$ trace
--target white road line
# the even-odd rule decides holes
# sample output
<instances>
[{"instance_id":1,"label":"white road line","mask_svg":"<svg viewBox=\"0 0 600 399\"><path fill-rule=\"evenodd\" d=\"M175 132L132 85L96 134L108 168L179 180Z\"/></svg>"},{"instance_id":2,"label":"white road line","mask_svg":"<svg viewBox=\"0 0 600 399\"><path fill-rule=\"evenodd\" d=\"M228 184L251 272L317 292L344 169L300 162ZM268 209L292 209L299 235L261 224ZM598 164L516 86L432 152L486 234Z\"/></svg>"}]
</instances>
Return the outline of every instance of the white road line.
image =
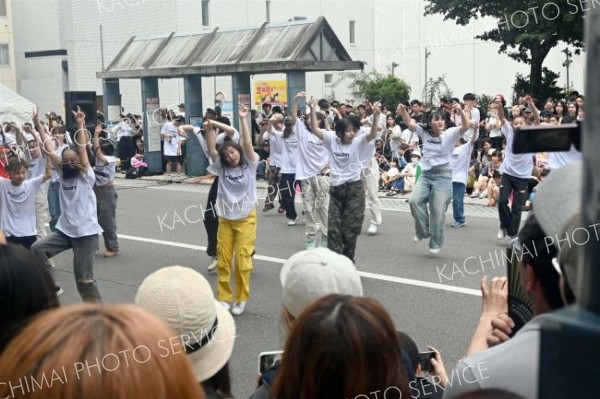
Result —
<instances>
[{"instance_id":1,"label":"white road line","mask_svg":"<svg viewBox=\"0 0 600 399\"><path fill-rule=\"evenodd\" d=\"M481 296L481 292L478 290L435 283L380 274L359 271L359 275L364 278L384 281L421 287L445 291L476 296ZM118 234L118 237L123 239L142 242L169 246L201 251L205 251L207 247L201 246L162 240L148 238L128 235ZM285 259L256 254L254 258L258 260L275 263L282 264L287 260Z\"/></svg>"}]
</instances>

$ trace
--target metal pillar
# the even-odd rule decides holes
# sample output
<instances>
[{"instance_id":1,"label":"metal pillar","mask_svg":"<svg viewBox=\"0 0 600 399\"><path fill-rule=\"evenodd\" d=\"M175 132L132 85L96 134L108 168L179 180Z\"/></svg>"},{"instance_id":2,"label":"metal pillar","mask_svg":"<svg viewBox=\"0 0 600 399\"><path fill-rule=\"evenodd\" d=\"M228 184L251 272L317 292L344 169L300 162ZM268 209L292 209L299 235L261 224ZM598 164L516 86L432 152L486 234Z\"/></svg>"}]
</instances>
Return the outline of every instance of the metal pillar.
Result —
<instances>
[{"instance_id":1,"label":"metal pillar","mask_svg":"<svg viewBox=\"0 0 600 399\"><path fill-rule=\"evenodd\" d=\"M202 99L202 75L187 75L183 77L184 87L184 96L186 108L186 122L195 124L196 118L203 116ZM188 134L186 142L186 159L184 162L186 176L198 176L206 174L208 163L197 137L193 134Z\"/></svg>"},{"instance_id":2,"label":"metal pillar","mask_svg":"<svg viewBox=\"0 0 600 399\"><path fill-rule=\"evenodd\" d=\"M288 109L291 110L292 101L297 93L301 91L306 91L306 75L305 71L297 70L286 72L287 88ZM302 98L298 104L298 109L302 114L306 107L305 99L304 101Z\"/></svg>"},{"instance_id":3,"label":"metal pillar","mask_svg":"<svg viewBox=\"0 0 600 399\"><path fill-rule=\"evenodd\" d=\"M119 116L121 111L121 99L120 90L119 79L103 79L104 108L105 122L111 122L119 120Z\"/></svg>"},{"instance_id":4,"label":"metal pillar","mask_svg":"<svg viewBox=\"0 0 600 399\"><path fill-rule=\"evenodd\" d=\"M159 98L158 78L154 77L141 78L141 90L142 110L144 121L144 132L145 160L148 164L149 172L153 174L159 174L163 173L161 143L160 136L161 126L157 117L158 112L148 108L148 105L153 103L153 101Z\"/></svg>"},{"instance_id":5,"label":"metal pillar","mask_svg":"<svg viewBox=\"0 0 600 399\"><path fill-rule=\"evenodd\" d=\"M232 122L233 126L239 130L240 125L239 122L239 100L238 96L241 94L251 94L250 81L250 73L234 73L231 78L232 80L232 92L233 114L233 118Z\"/></svg>"}]
</instances>

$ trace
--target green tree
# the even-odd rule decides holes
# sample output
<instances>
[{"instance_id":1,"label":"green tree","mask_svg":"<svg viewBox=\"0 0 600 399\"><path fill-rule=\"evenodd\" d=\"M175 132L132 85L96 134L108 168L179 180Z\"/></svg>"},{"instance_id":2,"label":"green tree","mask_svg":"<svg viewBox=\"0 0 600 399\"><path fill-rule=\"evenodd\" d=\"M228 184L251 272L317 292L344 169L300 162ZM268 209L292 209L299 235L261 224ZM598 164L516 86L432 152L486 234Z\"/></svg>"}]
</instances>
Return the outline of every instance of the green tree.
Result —
<instances>
[{"instance_id":1,"label":"green tree","mask_svg":"<svg viewBox=\"0 0 600 399\"><path fill-rule=\"evenodd\" d=\"M542 73L543 63L550 50L555 47L561 42L573 46L577 55L583 45L583 23L584 7L577 7L583 3L576 1L568 1L550 2L542 0L425 0L429 3L425 8L425 15L436 14L443 14L445 20L451 19L460 25L466 25L473 19L477 19L481 17L491 17L497 20L498 25L475 37L479 39L500 43L499 53L505 53L510 57L516 60L530 65L530 91L536 97L540 98L542 87Z\"/></svg>"},{"instance_id":2,"label":"green tree","mask_svg":"<svg viewBox=\"0 0 600 399\"><path fill-rule=\"evenodd\" d=\"M366 72L363 71L359 72L344 72L340 74L340 78L332 85L335 87L343 82L349 82L348 87L361 94L363 97L371 102L380 101L390 107L395 107L398 103L408 101L411 88L405 81L401 79L388 74L383 74L376 71Z\"/></svg>"},{"instance_id":3,"label":"green tree","mask_svg":"<svg viewBox=\"0 0 600 399\"><path fill-rule=\"evenodd\" d=\"M560 75L545 67L544 66L542 73L542 80L539 94L536 98L539 102L538 106L543 106L543 102L548 98L559 99L566 98L567 94L564 89L557 86L557 80ZM522 93L527 93L531 92L530 79L517 72L516 77L516 81L513 87L513 97L516 101L517 96Z\"/></svg>"},{"instance_id":4,"label":"green tree","mask_svg":"<svg viewBox=\"0 0 600 399\"><path fill-rule=\"evenodd\" d=\"M495 98L485 94L481 94L483 95L476 95L478 107L486 114L488 114L490 107L490 106L494 99Z\"/></svg>"}]
</instances>

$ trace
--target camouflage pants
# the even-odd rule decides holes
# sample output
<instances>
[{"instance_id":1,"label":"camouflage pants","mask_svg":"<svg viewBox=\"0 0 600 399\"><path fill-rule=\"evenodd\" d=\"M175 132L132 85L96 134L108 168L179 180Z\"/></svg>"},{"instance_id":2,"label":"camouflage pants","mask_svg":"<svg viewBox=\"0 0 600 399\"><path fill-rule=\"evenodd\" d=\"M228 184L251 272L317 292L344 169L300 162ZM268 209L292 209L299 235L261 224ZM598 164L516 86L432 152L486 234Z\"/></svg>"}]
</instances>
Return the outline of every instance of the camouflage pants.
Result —
<instances>
[{"instance_id":1,"label":"camouflage pants","mask_svg":"<svg viewBox=\"0 0 600 399\"><path fill-rule=\"evenodd\" d=\"M364 218L365 208L365 193L362 182L363 181L359 180L354 182L350 182L337 186L330 187L330 198L328 216L328 248L337 253L344 255L354 262L354 255L358 236L360 235Z\"/></svg>"}]
</instances>

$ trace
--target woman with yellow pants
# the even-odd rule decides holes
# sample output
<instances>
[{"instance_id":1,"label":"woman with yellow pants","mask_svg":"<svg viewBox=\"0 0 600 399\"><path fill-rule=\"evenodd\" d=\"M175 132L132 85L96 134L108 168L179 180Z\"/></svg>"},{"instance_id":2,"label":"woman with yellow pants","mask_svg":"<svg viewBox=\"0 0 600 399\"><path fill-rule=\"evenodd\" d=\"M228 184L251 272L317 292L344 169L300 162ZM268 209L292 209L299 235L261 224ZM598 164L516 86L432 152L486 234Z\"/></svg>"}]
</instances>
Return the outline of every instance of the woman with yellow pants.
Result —
<instances>
[{"instance_id":1,"label":"woman with yellow pants","mask_svg":"<svg viewBox=\"0 0 600 399\"><path fill-rule=\"evenodd\" d=\"M242 106L239 112L242 135L242 141L240 145L231 140L225 140L217 149L215 143L215 133L213 124L210 120L205 122L206 138L210 156L214 163L209 168L210 172L219 176L217 197L215 207L219 220L219 228L217 238L217 267L218 275L217 298L224 307L231 310L232 314L237 316L243 313L250 294L250 279L252 268L252 255L254 251L256 238L256 212L255 208L257 204L256 173L259 157L254 151L247 120L248 112L247 108ZM235 254L235 284L236 288L235 297L231 285L232 259ZM229 304L233 301L233 307Z\"/></svg>"}]
</instances>

